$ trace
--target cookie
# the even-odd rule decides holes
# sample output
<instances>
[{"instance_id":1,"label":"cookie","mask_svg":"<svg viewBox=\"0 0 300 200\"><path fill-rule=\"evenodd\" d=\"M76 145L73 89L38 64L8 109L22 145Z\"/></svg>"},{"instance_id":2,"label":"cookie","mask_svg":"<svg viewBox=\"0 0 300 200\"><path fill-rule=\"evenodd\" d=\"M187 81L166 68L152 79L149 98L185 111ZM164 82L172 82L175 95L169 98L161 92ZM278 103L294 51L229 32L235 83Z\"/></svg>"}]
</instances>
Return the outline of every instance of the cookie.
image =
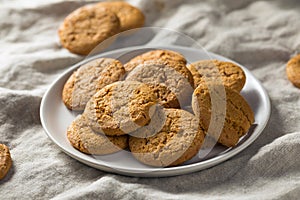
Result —
<instances>
[{"instance_id":1,"label":"cookie","mask_svg":"<svg viewBox=\"0 0 300 200\"><path fill-rule=\"evenodd\" d=\"M151 86L153 90L154 90L160 104L166 108L179 108L184 106L190 104L192 94L193 90L193 81L190 76L191 75L189 71L183 63L178 62L158 60L157 61L152 60L141 63L137 66L126 76L125 81L137 81L145 83Z\"/></svg>"},{"instance_id":2,"label":"cookie","mask_svg":"<svg viewBox=\"0 0 300 200\"><path fill-rule=\"evenodd\" d=\"M82 55L86 55L90 53L96 46L105 40L116 34L120 32L120 22L118 17L113 12L108 9L92 5L88 5L80 8L74 11L66 17L64 21L60 27L58 32L60 40L62 46L70 51L70 52Z\"/></svg>"},{"instance_id":3,"label":"cookie","mask_svg":"<svg viewBox=\"0 0 300 200\"><path fill-rule=\"evenodd\" d=\"M0 144L0 180L4 178L8 172L12 165L12 160L10 154L9 148L5 145L4 144Z\"/></svg>"},{"instance_id":4,"label":"cookie","mask_svg":"<svg viewBox=\"0 0 300 200\"><path fill-rule=\"evenodd\" d=\"M102 134L96 133L88 126L88 122L87 118L83 115L78 115L75 119L70 125L67 130L67 137L72 146L82 152L88 154L98 155L102 155L114 153L126 148L127 148L128 144L128 139L127 135L119 136L106 136Z\"/></svg>"},{"instance_id":5,"label":"cookie","mask_svg":"<svg viewBox=\"0 0 300 200\"><path fill-rule=\"evenodd\" d=\"M125 73L125 70L122 64L117 60L109 58L100 58L91 61L83 65L72 74L67 81L64 86L62 94L62 99L64 103L69 109L73 110L80 111L84 110L86 104L91 97L98 91L105 86L122 79Z\"/></svg>"},{"instance_id":6,"label":"cookie","mask_svg":"<svg viewBox=\"0 0 300 200\"><path fill-rule=\"evenodd\" d=\"M289 60L289 61L286 66L286 73L288 78L292 83L295 86L299 88L300 88L300 54L298 54L298 55Z\"/></svg>"},{"instance_id":7,"label":"cookie","mask_svg":"<svg viewBox=\"0 0 300 200\"><path fill-rule=\"evenodd\" d=\"M90 125L95 131L103 133L113 136L118 135L123 135L136 130L141 127L146 125L150 122L151 118L155 112L157 101L153 92L148 86L139 82L127 81L119 81L105 87L98 91L89 101L84 111L90 122Z\"/></svg>"},{"instance_id":8,"label":"cookie","mask_svg":"<svg viewBox=\"0 0 300 200\"><path fill-rule=\"evenodd\" d=\"M171 91L167 86L160 83L154 84L156 83L152 83L148 82L151 84L147 84L152 90L154 93L157 99L159 104L166 108L180 108L181 106L179 101L176 95L176 93ZM132 78L128 78L129 81ZM133 77L132 79L134 80Z\"/></svg>"},{"instance_id":9,"label":"cookie","mask_svg":"<svg viewBox=\"0 0 300 200\"><path fill-rule=\"evenodd\" d=\"M216 79L220 78L220 81L223 81L224 86L228 87L238 92L240 92L245 84L246 78L245 74L241 68L237 65L233 63L229 62L222 61L216 60L202 60L195 62L187 66L193 76L194 82L194 88L201 84L204 84L204 82L212 81L216 81Z\"/></svg>"},{"instance_id":10,"label":"cookie","mask_svg":"<svg viewBox=\"0 0 300 200\"><path fill-rule=\"evenodd\" d=\"M137 8L125 2L119 1L115 1L117 2L101 2L97 4L95 4L99 7L103 7L107 9L108 9L116 14L120 21L120 31L124 31L136 28L139 28L143 26L145 22L145 17L143 13Z\"/></svg>"},{"instance_id":11,"label":"cookie","mask_svg":"<svg viewBox=\"0 0 300 200\"><path fill-rule=\"evenodd\" d=\"M185 65L187 62L183 55L174 51L168 50L152 50L137 56L133 58L123 66L127 72L129 72L135 68L138 65L146 61L153 60L173 61L176 62L181 63ZM192 77L192 75L189 75L189 81L191 81Z\"/></svg>"},{"instance_id":12,"label":"cookie","mask_svg":"<svg viewBox=\"0 0 300 200\"><path fill-rule=\"evenodd\" d=\"M193 110L196 116L199 117L200 123L209 136L213 137L220 143L228 147L232 147L236 145L241 137L246 134L249 129L254 122L254 114L251 108L248 104L246 100L237 92L229 88L222 85L210 85L209 89L200 85L195 89L193 94L192 105Z\"/></svg>"},{"instance_id":13,"label":"cookie","mask_svg":"<svg viewBox=\"0 0 300 200\"><path fill-rule=\"evenodd\" d=\"M178 109L165 109L166 120L162 130L152 137L144 138L129 137L129 147L132 153L136 159L143 163L147 165L161 167L172 166L179 165L195 156L198 152L203 142L205 135L203 131L199 126L199 122L196 117L192 114L186 111Z\"/></svg>"}]
</instances>

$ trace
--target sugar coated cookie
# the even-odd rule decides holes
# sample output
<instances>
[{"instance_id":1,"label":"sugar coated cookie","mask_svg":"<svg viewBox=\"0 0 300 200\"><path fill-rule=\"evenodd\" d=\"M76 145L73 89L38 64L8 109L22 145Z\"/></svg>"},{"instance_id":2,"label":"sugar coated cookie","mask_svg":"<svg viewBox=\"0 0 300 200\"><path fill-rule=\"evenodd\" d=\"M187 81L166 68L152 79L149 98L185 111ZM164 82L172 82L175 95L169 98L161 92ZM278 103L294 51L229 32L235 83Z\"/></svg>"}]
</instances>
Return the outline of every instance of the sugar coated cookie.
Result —
<instances>
[{"instance_id":1,"label":"sugar coated cookie","mask_svg":"<svg viewBox=\"0 0 300 200\"><path fill-rule=\"evenodd\" d=\"M205 134L199 126L199 122L195 116L188 112L183 110L177 109L165 109L166 119L165 123L161 131L155 135L150 137L144 138L129 137L129 147L135 158L141 162L148 165L161 167L178 165L190 159L197 154L203 142Z\"/></svg>"},{"instance_id":2,"label":"sugar coated cookie","mask_svg":"<svg viewBox=\"0 0 300 200\"><path fill-rule=\"evenodd\" d=\"M179 108L186 105L190 103L191 96L193 91L193 81L190 76L191 75L189 71L183 63L170 61L156 60L150 60L142 63L137 66L126 76L125 81L137 81L145 83L151 86L155 93L161 105L167 108Z\"/></svg>"},{"instance_id":3,"label":"sugar coated cookie","mask_svg":"<svg viewBox=\"0 0 300 200\"><path fill-rule=\"evenodd\" d=\"M83 115L78 115L75 119L70 125L67 130L67 137L72 146L80 151L84 153L98 155L102 155L114 153L126 148L128 145L128 139L127 135L119 136L107 136L99 133L95 133L88 125L88 119Z\"/></svg>"},{"instance_id":4,"label":"sugar coated cookie","mask_svg":"<svg viewBox=\"0 0 300 200\"><path fill-rule=\"evenodd\" d=\"M90 53L96 46L105 40L116 34L120 32L120 23L119 19L114 12L108 9L92 5L88 5L80 8L76 10L67 16L64 21L60 27L58 32L60 40L62 46L69 50L70 52L82 55L86 55Z\"/></svg>"},{"instance_id":5,"label":"sugar coated cookie","mask_svg":"<svg viewBox=\"0 0 300 200\"><path fill-rule=\"evenodd\" d=\"M150 122L151 118L155 112L157 100L152 90L145 84L139 82L129 81L119 81L105 87L98 91L90 100L85 108L84 112L89 119L90 125L95 131L103 133L107 135L122 135L136 130L141 127L146 125Z\"/></svg>"},{"instance_id":6,"label":"sugar coated cookie","mask_svg":"<svg viewBox=\"0 0 300 200\"><path fill-rule=\"evenodd\" d=\"M129 72L135 68L138 65L145 62L145 61L154 60L173 61L179 63L181 63L185 65L187 62L183 55L180 54L180 53L169 50L162 50L158 49L160 50L152 50L137 56L133 58L124 65L125 70L128 72ZM189 75L189 81L191 81L192 77L193 76Z\"/></svg>"},{"instance_id":7,"label":"sugar coated cookie","mask_svg":"<svg viewBox=\"0 0 300 200\"><path fill-rule=\"evenodd\" d=\"M195 88L199 85L209 81L216 81L218 77L222 83L223 81L224 86L228 87L238 92L240 92L245 84L246 78L245 74L241 68L237 65L233 63L229 62L222 61L216 60L199 60L201 61L194 62L187 66L191 73L192 73L194 81L194 86Z\"/></svg>"},{"instance_id":8,"label":"sugar coated cookie","mask_svg":"<svg viewBox=\"0 0 300 200\"><path fill-rule=\"evenodd\" d=\"M137 8L125 2L119 1L115 1L117 2L101 2L97 4L95 4L99 7L103 7L115 13L118 17L120 21L120 31L124 31L136 28L139 28L143 26L145 21L145 17L143 13Z\"/></svg>"},{"instance_id":9,"label":"sugar coated cookie","mask_svg":"<svg viewBox=\"0 0 300 200\"><path fill-rule=\"evenodd\" d=\"M65 105L70 109L79 111L84 110L86 104L91 97L98 91L105 86L122 79L125 73L125 70L122 64L117 60L109 58L100 58L91 61L83 65L72 74L67 81L64 86L62 94L62 99Z\"/></svg>"},{"instance_id":10,"label":"sugar coated cookie","mask_svg":"<svg viewBox=\"0 0 300 200\"><path fill-rule=\"evenodd\" d=\"M200 123L209 136L213 137L220 143L226 146L231 147L236 145L241 137L248 131L250 127L254 122L254 114L251 108L248 104L246 100L237 92L233 90L222 85L212 85L208 88L199 85L195 90L193 94L192 105L193 110L196 116L200 119Z\"/></svg>"}]
</instances>

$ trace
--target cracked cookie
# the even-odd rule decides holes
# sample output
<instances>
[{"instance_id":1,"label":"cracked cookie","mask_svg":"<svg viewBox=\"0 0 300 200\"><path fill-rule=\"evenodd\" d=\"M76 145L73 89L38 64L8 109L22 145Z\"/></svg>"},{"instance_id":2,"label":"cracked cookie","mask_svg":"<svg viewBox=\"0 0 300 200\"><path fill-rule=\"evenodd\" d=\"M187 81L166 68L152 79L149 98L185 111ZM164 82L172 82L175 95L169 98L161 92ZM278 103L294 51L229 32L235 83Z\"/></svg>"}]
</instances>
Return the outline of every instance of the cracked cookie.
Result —
<instances>
[{"instance_id":1,"label":"cracked cookie","mask_svg":"<svg viewBox=\"0 0 300 200\"><path fill-rule=\"evenodd\" d=\"M184 106L190 104L192 94L193 90L193 80L189 71L183 63L170 61L164 60L166 61L161 60L153 61L155 60L150 60L142 63L135 67L127 76L125 80L128 81L137 81L148 84L152 89L155 93L158 100L161 105L166 108L179 108Z\"/></svg>"},{"instance_id":2,"label":"cracked cookie","mask_svg":"<svg viewBox=\"0 0 300 200\"><path fill-rule=\"evenodd\" d=\"M86 5L74 11L66 17L64 21L60 27L58 32L60 40L62 46L69 50L70 52L82 55L86 55L90 53L96 46L105 40L116 34L120 32L120 22L118 17L111 10L97 6L93 5Z\"/></svg>"},{"instance_id":3,"label":"cracked cookie","mask_svg":"<svg viewBox=\"0 0 300 200\"><path fill-rule=\"evenodd\" d=\"M12 160L10 154L9 148L5 145L4 144L0 144L0 180L4 178L7 174L12 165Z\"/></svg>"},{"instance_id":4,"label":"cracked cookie","mask_svg":"<svg viewBox=\"0 0 300 200\"><path fill-rule=\"evenodd\" d=\"M72 146L82 152L87 154L102 155L114 153L126 148L128 145L128 135L116 136L107 136L103 134L96 133L88 126L88 122L87 118L83 115L78 115L75 119L70 125L67 130L67 137Z\"/></svg>"},{"instance_id":5,"label":"cracked cookie","mask_svg":"<svg viewBox=\"0 0 300 200\"><path fill-rule=\"evenodd\" d=\"M300 88L300 54L298 54L298 55L290 59L286 66L286 73L288 78L294 86Z\"/></svg>"},{"instance_id":6,"label":"cracked cookie","mask_svg":"<svg viewBox=\"0 0 300 200\"><path fill-rule=\"evenodd\" d=\"M187 67L190 71L193 76L194 82L194 87L195 89L198 85L203 84L206 82L212 81L216 81L217 78L220 77L224 85L225 86L230 88L238 92L240 92L245 84L246 78L245 74L241 68L237 65L233 63L229 62L222 61L216 60L202 60L189 64Z\"/></svg>"},{"instance_id":7,"label":"cracked cookie","mask_svg":"<svg viewBox=\"0 0 300 200\"><path fill-rule=\"evenodd\" d=\"M187 62L183 55L182 55L179 53L169 50L152 50L137 56L133 58L124 65L125 70L128 72L129 72L134 69L134 68L140 64L144 63L145 61L154 60L171 61L184 64L185 66ZM192 81L192 76L190 73L188 76L189 81Z\"/></svg>"},{"instance_id":8,"label":"cracked cookie","mask_svg":"<svg viewBox=\"0 0 300 200\"><path fill-rule=\"evenodd\" d=\"M122 64L117 60L109 58L100 58L91 61L83 65L72 74L67 81L64 86L62 94L62 99L64 103L69 109L73 110L80 111L84 110L86 104L93 95L98 91L105 86L122 79L125 73L125 70Z\"/></svg>"},{"instance_id":9,"label":"cracked cookie","mask_svg":"<svg viewBox=\"0 0 300 200\"><path fill-rule=\"evenodd\" d=\"M108 9L116 14L120 21L120 31L124 31L136 28L139 28L143 26L145 21L145 17L143 13L137 8L125 2L119 1L115 1L117 2L101 2L95 5L98 7L102 7Z\"/></svg>"},{"instance_id":10,"label":"cracked cookie","mask_svg":"<svg viewBox=\"0 0 300 200\"><path fill-rule=\"evenodd\" d=\"M192 114L186 111L178 109L164 109L166 117L166 120L162 130L155 135L150 137L144 138L138 138L129 136L129 147L132 153L136 159L143 163L147 165L161 167L170 166L174 166L179 165L195 156L201 147L204 139L205 135L203 131L199 126L199 122L196 117Z\"/></svg>"},{"instance_id":11,"label":"cracked cookie","mask_svg":"<svg viewBox=\"0 0 300 200\"><path fill-rule=\"evenodd\" d=\"M237 92L229 88L222 85L210 85L209 89L200 85L195 89L193 94L192 105L193 110L196 116L200 119L200 123L209 136L215 138L220 143L228 147L231 147L236 145L241 137L246 134L249 129L254 122L254 114L251 108L248 104L246 100Z\"/></svg>"},{"instance_id":12,"label":"cracked cookie","mask_svg":"<svg viewBox=\"0 0 300 200\"><path fill-rule=\"evenodd\" d=\"M97 92L90 100L85 108L84 113L86 115L93 130L112 136L126 134L136 130L148 124L156 110L156 106L157 100L152 90L145 84L139 82L129 81L119 81L106 86Z\"/></svg>"}]
</instances>

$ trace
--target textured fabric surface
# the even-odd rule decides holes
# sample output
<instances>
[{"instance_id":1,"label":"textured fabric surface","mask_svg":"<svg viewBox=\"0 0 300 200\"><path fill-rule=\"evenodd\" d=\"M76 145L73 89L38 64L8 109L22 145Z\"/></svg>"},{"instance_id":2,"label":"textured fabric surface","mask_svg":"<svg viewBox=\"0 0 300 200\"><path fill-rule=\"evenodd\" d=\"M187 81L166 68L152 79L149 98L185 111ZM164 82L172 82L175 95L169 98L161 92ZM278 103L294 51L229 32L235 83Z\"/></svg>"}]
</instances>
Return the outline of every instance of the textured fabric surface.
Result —
<instances>
[{"instance_id":1,"label":"textured fabric surface","mask_svg":"<svg viewBox=\"0 0 300 200\"><path fill-rule=\"evenodd\" d=\"M71 65L84 58L70 53L58 44L57 28L67 14L87 2L79 1L7 1L0 1L0 142L6 144L10 147L13 160L13 166L7 177L0 182L0 199L111 199L264 199L297 199L300 195L300 100L299 91L286 79L285 64L290 57L300 52L300 0L275 0L263 1L245 0L241 1L231 0L136 0L128 1L145 11L147 26L167 27L184 33L192 37L208 50L230 58L246 66L262 83L270 95L272 106L271 118L266 128L258 139L249 147L238 155L223 163L209 169L186 175L166 178L135 178L106 173L87 166L73 159L61 151L46 135L41 125L39 117L39 109L42 96L53 80Z\"/></svg>"}]
</instances>

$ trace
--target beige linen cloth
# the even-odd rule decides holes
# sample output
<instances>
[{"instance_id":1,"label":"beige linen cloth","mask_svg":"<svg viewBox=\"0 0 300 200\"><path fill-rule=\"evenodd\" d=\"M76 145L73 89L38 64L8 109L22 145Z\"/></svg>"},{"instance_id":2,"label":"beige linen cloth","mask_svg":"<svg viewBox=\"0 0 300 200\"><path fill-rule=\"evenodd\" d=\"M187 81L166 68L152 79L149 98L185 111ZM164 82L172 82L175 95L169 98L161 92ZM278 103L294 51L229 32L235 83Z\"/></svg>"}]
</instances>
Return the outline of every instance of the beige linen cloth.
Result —
<instances>
[{"instance_id":1,"label":"beige linen cloth","mask_svg":"<svg viewBox=\"0 0 300 200\"><path fill-rule=\"evenodd\" d=\"M58 44L57 28L67 14L86 3L82 1L49 1L1 0L0 5L0 141L10 147L13 160L13 166L7 177L0 182L0 199L156 199L229 199L299 199L300 192L300 90L292 86L285 76L285 63L300 50L300 0L270 0L266 1L240 0L133 0L128 2L141 8L147 17L146 26L167 27L185 33L197 41L208 50L230 58L247 67L262 83L270 95L272 106L271 118L266 128L258 139L244 151L227 161L209 169L186 175L164 178L135 178L107 173L87 166L66 155L47 137L40 123L39 110L41 99L51 82L70 66L84 58L70 53Z\"/></svg>"}]
</instances>

